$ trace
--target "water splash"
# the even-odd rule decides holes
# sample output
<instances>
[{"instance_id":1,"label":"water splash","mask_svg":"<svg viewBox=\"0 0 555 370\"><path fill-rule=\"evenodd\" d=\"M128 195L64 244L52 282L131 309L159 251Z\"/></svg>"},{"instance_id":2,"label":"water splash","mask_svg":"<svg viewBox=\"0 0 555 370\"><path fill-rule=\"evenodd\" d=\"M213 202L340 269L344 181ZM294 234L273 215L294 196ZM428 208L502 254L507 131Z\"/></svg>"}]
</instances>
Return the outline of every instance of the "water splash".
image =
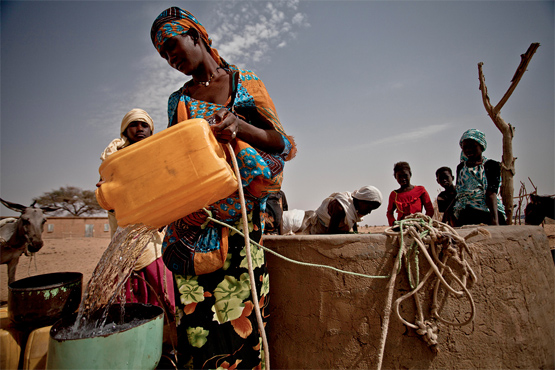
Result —
<instances>
[{"instance_id":1,"label":"water splash","mask_svg":"<svg viewBox=\"0 0 555 370\"><path fill-rule=\"evenodd\" d=\"M135 264L147 245L152 239L157 229L140 224L135 224L117 230L95 269L84 293L79 308L76 320L72 328L72 337L83 338L91 333L98 334L98 330L103 331L106 326L114 326L114 323L106 325L107 312L111 304L119 297L124 301L125 295L124 289L125 283L133 271ZM104 313L100 320L90 320L92 314L104 308ZM123 318L123 305L121 315Z\"/></svg>"}]
</instances>

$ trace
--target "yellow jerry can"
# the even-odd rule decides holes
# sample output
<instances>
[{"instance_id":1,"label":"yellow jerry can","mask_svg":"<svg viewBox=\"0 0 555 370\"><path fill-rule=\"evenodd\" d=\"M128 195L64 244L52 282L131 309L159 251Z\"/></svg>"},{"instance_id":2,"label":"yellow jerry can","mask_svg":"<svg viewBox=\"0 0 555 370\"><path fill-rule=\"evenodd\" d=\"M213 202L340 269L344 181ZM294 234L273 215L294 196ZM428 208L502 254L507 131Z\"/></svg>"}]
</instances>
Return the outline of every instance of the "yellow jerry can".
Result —
<instances>
[{"instance_id":1,"label":"yellow jerry can","mask_svg":"<svg viewBox=\"0 0 555 370\"><path fill-rule=\"evenodd\" d=\"M23 370L31 370L46 369L46 365L49 342L49 333L52 326L46 326L33 330L29 335L25 348L22 367Z\"/></svg>"},{"instance_id":2,"label":"yellow jerry can","mask_svg":"<svg viewBox=\"0 0 555 370\"><path fill-rule=\"evenodd\" d=\"M224 149L216 140L206 120L202 119L193 119L184 121L118 151L107 158L100 166L99 172L104 182L96 191L97 200L103 209L115 211L119 226L141 223L153 227L161 227L166 225L232 194L237 190L238 183L235 174L227 161Z\"/></svg>"},{"instance_id":3,"label":"yellow jerry can","mask_svg":"<svg viewBox=\"0 0 555 370\"><path fill-rule=\"evenodd\" d=\"M25 339L25 333L18 330L12 325L8 315L7 307L0 307L0 369L18 369L21 351L21 345Z\"/></svg>"}]
</instances>

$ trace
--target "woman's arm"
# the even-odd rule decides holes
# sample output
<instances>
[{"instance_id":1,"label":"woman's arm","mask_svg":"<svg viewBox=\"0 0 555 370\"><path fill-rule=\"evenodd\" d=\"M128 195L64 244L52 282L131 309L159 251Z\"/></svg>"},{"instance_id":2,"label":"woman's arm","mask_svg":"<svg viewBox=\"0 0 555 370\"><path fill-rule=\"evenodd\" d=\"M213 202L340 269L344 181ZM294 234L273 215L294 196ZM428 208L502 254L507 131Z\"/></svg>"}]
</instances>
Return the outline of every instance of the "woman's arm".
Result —
<instances>
[{"instance_id":1,"label":"woman's arm","mask_svg":"<svg viewBox=\"0 0 555 370\"><path fill-rule=\"evenodd\" d=\"M494 160L487 160L484 164L484 168L487 181L487 186L486 190L485 201L487 206L490 211L492 221L491 225L499 225L497 202L497 195L500 185L500 179L501 167L500 163Z\"/></svg>"},{"instance_id":2,"label":"woman's arm","mask_svg":"<svg viewBox=\"0 0 555 370\"><path fill-rule=\"evenodd\" d=\"M461 162L457 165L456 170L456 176L455 187L458 191L459 189L459 177L460 173L464 166L464 162Z\"/></svg>"},{"instance_id":3,"label":"woman's arm","mask_svg":"<svg viewBox=\"0 0 555 370\"><path fill-rule=\"evenodd\" d=\"M328 205L328 212L330 216L330 220L328 228L328 234L334 234L343 233L344 231L339 228L340 223L345 219L346 214L343 208L339 202L334 199Z\"/></svg>"},{"instance_id":4,"label":"woman's arm","mask_svg":"<svg viewBox=\"0 0 555 370\"><path fill-rule=\"evenodd\" d=\"M499 225L498 213L497 204L497 193L495 193L490 190L486 190L485 201L487 206L490 211L490 216L491 214L492 221L491 225Z\"/></svg>"},{"instance_id":5,"label":"woman's arm","mask_svg":"<svg viewBox=\"0 0 555 370\"><path fill-rule=\"evenodd\" d=\"M389 226L393 226L395 220L394 213L395 208L396 208L394 199L395 195L395 192L391 192L390 196L389 197L389 201L387 211L386 213L389 225Z\"/></svg>"},{"instance_id":6,"label":"woman's arm","mask_svg":"<svg viewBox=\"0 0 555 370\"><path fill-rule=\"evenodd\" d=\"M436 200L437 201L438 209L439 212L445 212L447 208L448 204L447 205L447 200L444 196L445 192L441 192L438 196Z\"/></svg>"},{"instance_id":7,"label":"woman's arm","mask_svg":"<svg viewBox=\"0 0 555 370\"><path fill-rule=\"evenodd\" d=\"M435 212L433 204L429 195L425 189L421 195L421 199L422 203L424 206L426 215L430 217L433 217Z\"/></svg>"},{"instance_id":8,"label":"woman's arm","mask_svg":"<svg viewBox=\"0 0 555 370\"><path fill-rule=\"evenodd\" d=\"M263 129L250 124L235 115L225 108L223 108L214 114L214 124L212 128L217 140L223 143L227 143L236 137L268 153L282 153L285 147L282 135L274 129Z\"/></svg>"}]
</instances>

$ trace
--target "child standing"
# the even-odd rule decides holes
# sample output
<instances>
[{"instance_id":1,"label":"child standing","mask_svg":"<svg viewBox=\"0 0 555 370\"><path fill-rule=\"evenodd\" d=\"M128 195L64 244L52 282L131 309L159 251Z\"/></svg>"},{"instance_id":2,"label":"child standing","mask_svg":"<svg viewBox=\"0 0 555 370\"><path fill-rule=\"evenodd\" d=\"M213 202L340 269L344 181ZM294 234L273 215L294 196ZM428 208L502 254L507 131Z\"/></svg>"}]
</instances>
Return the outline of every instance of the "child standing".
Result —
<instances>
[{"instance_id":1,"label":"child standing","mask_svg":"<svg viewBox=\"0 0 555 370\"><path fill-rule=\"evenodd\" d=\"M453 207L455 200L457 192L455 187L453 183L453 176L451 168L447 167L441 167L436 170L436 182L445 189L437 196L438 211L443 213L442 222L446 223L454 227Z\"/></svg>"},{"instance_id":2,"label":"child standing","mask_svg":"<svg viewBox=\"0 0 555 370\"><path fill-rule=\"evenodd\" d=\"M410 165L406 162L399 162L394 165L394 176L400 186L400 188L391 192L387 212L387 217L390 226L393 226L395 220L394 211L397 211L397 220L401 220L413 213L422 212L423 206L427 215L433 218L434 212L434 208L428 193L423 186L415 185L411 185L410 180L412 175Z\"/></svg>"}]
</instances>

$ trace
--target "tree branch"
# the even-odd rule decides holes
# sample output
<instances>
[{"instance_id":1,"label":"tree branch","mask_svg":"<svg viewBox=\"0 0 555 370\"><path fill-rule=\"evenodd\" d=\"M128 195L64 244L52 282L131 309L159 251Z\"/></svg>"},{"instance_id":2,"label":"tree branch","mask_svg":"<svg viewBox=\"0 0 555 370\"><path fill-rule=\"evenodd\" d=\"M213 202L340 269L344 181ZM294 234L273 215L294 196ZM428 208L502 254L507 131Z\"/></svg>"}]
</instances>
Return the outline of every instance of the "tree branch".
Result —
<instances>
[{"instance_id":1,"label":"tree branch","mask_svg":"<svg viewBox=\"0 0 555 370\"><path fill-rule=\"evenodd\" d=\"M534 54L540 45L539 43L532 43L528 49L526 53L521 55L521 61L511 81L511 85L505 94L499 102L495 107L494 110L496 113L500 111L511 95L515 89L524 74L529 63Z\"/></svg>"},{"instance_id":2,"label":"tree branch","mask_svg":"<svg viewBox=\"0 0 555 370\"><path fill-rule=\"evenodd\" d=\"M487 87L485 83L485 78L483 72L483 62L479 62L481 63L478 63L479 77L479 88L482 94L482 99L485 107L488 112L489 112L492 106L490 102L490 99L487 91Z\"/></svg>"},{"instance_id":3,"label":"tree branch","mask_svg":"<svg viewBox=\"0 0 555 370\"><path fill-rule=\"evenodd\" d=\"M507 217L507 223L512 225L512 213L514 208L513 197L514 186L513 185L513 178L515 174L515 158L513 157L512 142L514 135L514 127L504 121L500 115L500 110L507 101L518 84L524 73L530 61L540 44L538 43L532 43L525 54L521 55L521 61L511 81L511 85L503 97L495 107L492 106L488 94L483 71L483 62L478 63L479 75L479 88L482 93L482 98L484 106L488 114L496 126L501 131L503 138L503 150L501 176L502 180L501 187L501 194Z\"/></svg>"},{"instance_id":4,"label":"tree branch","mask_svg":"<svg viewBox=\"0 0 555 370\"><path fill-rule=\"evenodd\" d=\"M482 98L484 106L489 116L490 116L493 120L495 115L493 111L493 107L490 101L490 100L485 82L485 78L483 72L483 62L479 62L481 63L478 63L479 75L479 88L482 94Z\"/></svg>"}]
</instances>

